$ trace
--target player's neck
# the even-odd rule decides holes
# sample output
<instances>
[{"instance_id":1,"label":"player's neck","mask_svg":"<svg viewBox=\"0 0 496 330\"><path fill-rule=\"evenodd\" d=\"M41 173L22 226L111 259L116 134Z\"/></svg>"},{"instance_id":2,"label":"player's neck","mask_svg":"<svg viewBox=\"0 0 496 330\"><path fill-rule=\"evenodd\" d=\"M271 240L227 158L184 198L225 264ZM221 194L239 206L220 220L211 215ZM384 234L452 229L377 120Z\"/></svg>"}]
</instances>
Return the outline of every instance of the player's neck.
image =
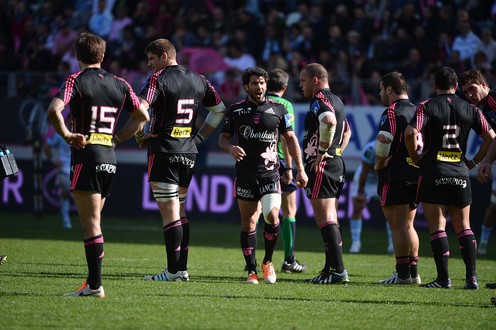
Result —
<instances>
[{"instance_id":1,"label":"player's neck","mask_svg":"<svg viewBox=\"0 0 496 330\"><path fill-rule=\"evenodd\" d=\"M101 68L101 63L89 64L85 64L87 63L80 62L80 66L81 70L83 70L87 68Z\"/></svg>"}]
</instances>

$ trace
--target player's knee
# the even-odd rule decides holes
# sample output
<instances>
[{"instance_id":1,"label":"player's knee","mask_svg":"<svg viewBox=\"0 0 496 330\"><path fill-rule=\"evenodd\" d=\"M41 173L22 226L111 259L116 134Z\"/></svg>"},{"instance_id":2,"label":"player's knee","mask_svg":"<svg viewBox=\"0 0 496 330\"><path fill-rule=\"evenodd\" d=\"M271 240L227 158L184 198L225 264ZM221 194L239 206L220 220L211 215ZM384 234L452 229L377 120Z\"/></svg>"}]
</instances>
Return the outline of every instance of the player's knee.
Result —
<instances>
[{"instance_id":1,"label":"player's knee","mask_svg":"<svg viewBox=\"0 0 496 330\"><path fill-rule=\"evenodd\" d=\"M271 224L278 218L279 211L281 203L281 195L276 193L277 194L268 194L264 195L261 199L262 208L262 212L265 222Z\"/></svg>"}]
</instances>

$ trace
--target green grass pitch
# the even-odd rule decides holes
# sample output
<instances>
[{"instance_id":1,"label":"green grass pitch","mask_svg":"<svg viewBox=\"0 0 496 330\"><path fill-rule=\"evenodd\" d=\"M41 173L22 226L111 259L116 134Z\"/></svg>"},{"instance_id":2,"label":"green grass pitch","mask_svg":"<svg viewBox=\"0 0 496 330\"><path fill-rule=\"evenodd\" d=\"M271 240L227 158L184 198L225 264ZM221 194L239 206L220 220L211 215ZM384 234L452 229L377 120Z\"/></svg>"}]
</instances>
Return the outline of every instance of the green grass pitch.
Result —
<instances>
[{"instance_id":1,"label":"green grass pitch","mask_svg":"<svg viewBox=\"0 0 496 330\"><path fill-rule=\"evenodd\" d=\"M388 277L394 269L394 257L386 254L386 232L364 227L362 238L362 254L348 255L349 239L348 223L343 224L344 261L352 282L348 285L314 285L306 282L322 269L324 258L320 233L314 226L297 227L296 257L309 266L306 274L283 274L279 272L283 256L281 239L273 259L279 280L274 284L246 285L243 259L239 245L239 225L236 218L231 222L212 222L190 219L191 233L189 269L190 282L152 282L142 280L143 276L161 272L165 266L165 254L160 219L125 219L104 217L102 225L105 239L105 258L103 264L103 284L108 298L64 298L63 294L73 291L82 283L87 272L79 224L71 230L64 230L57 214L36 218L29 214L8 214L0 212L0 255L8 255L8 261L0 267L0 329L90 329L355 329L494 329L496 325L496 308L490 302L496 291L484 288L487 282L496 282L496 237L492 239L487 256L479 258L477 264L480 289L476 291L463 290L465 271L454 232L449 230L451 252L450 273L454 286L452 290L419 288L414 286L380 286L376 282ZM424 283L435 278L435 265L430 253L429 234L424 230L419 230L421 248L419 268ZM259 226L258 254L259 263L263 255L262 230ZM73 224L78 219L74 213Z\"/></svg>"}]
</instances>

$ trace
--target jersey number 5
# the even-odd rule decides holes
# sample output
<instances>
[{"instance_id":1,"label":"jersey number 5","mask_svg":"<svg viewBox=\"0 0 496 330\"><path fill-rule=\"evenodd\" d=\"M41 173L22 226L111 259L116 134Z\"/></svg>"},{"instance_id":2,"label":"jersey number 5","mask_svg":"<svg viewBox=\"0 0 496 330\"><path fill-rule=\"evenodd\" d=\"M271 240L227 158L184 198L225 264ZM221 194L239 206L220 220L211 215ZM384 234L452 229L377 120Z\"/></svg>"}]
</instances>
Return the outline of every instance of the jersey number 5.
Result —
<instances>
[{"instance_id":1,"label":"jersey number 5","mask_svg":"<svg viewBox=\"0 0 496 330\"><path fill-rule=\"evenodd\" d=\"M187 106L193 104L194 104L194 99L179 99L177 105L177 110L178 118L176 118L176 123L179 124L187 125L192 121L194 112L193 108ZM182 115L184 116L179 116Z\"/></svg>"}]
</instances>

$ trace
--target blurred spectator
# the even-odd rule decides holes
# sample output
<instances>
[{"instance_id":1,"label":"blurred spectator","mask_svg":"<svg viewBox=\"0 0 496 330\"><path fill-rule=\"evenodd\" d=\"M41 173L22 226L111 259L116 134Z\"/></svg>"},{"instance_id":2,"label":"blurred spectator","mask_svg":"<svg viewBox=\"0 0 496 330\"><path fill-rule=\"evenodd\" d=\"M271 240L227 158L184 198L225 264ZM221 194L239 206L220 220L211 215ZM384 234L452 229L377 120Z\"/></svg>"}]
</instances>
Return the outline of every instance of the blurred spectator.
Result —
<instances>
[{"instance_id":1,"label":"blurred spectator","mask_svg":"<svg viewBox=\"0 0 496 330\"><path fill-rule=\"evenodd\" d=\"M76 57L75 49L74 45L67 50L67 52L63 55L61 60L64 61L69 64L71 74L75 73L80 71L79 62Z\"/></svg>"},{"instance_id":2,"label":"blurred spectator","mask_svg":"<svg viewBox=\"0 0 496 330\"><path fill-rule=\"evenodd\" d=\"M439 9L439 13L437 21L437 31L436 35L439 35L441 33L452 33L450 32L456 30L456 25L457 23L455 17L454 10L452 5L448 3L448 4L444 3Z\"/></svg>"},{"instance_id":3,"label":"blurred spectator","mask_svg":"<svg viewBox=\"0 0 496 330\"><path fill-rule=\"evenodd\" d=\"M459 51L461 61L469 60L472 61L476 51L479 49L482 43L479 37L473 32L469 21L463 20L458 23L458 29L460 33L455 37L452 47L453 51Z\"/></svg>"},{"instance_id":4,"label":"blurred spectator","mask_svg":"<svg viewBox=\"0 0 496 330\"><path fill-rule=\"evenodd\" d=\"M355 74L356 73L360 72L362 65L365 60L365 49L363 43L362 45L360 34L354 30L350 30L347 35L347 52L349 56L350 66Z\"/></svg>"},{"instance_id":5,"label":"blurred spectator","mask_svg":"<svg viewBox=\"0 0 496 330\"><path fill-rule=\"evenodd\" d=\"M414 29L414 33L411 42L411 46L416 48L420 53L421 58L429 61L435 59L436 49L436 45L435 41L428 37L425 28L421 25L417 25Z\"/></svg>"},{"instance_id":6,"label":"blurred spectator","mask_svg":"<svg viewBox=\"0 0 496 330\"><path fill-rule=\"evenodd\" d=\"M108 8L105 0L98 0L98 6L96 11L91 16L89 22L89 30L93 33L98 35L105 39L108 38L112 29L113 20L114 20L113 16L111 13L112 8Z\"/></svg>"},{"instance_id":7,"label":"blurred spectator","mask_svg":"<svg viewBox=\"0 0 496 330\"><path fill-rule=\"evenodd\" d=\"M241 85L240 78L237 74L237 71L233 69L228 69L225 73L225 80L220 86L219 90L221 98L225 104L229 105L234 103L238 101L242 98L241 92L242 90Z\"/></svg>"},{"instance_id":8,"label":"blurred spectator","mask_svg":"<svg viewBox=\"0 0 496 330\"><path fill-rule=\"evenodd\" d=\"M142 0L137 3L134 11L133 18L133 26L135 30L135 34L139 37L144 37L146 28L150 21L150 16L154 13L150 11L149 5L146 0Z\"/></svg>"},{"instance_id":9,"label":"blurred spectator","mask_svg":"<svg viewBox=\"0 0 496 330\"><path fill-rule=\"evenodd\" d=\"M266 71L271 71L275 69L280 69L286 71L287 71L289 65L285 58L279 53L271 53L270 57L265 66Z\"/></svg>"},{"instance_id":10,"label":"blurred spectator","mask_svg":"<svg viewBox=\"0 0 496 330\"><path fill-rule=\"evenodd\" d=\"M74 30L72 30L67 21L64 20L59 23L58 31L55 35L53 40L53 44L52 53L60 57L61 56L66 53L69 48L72 47L78 35Z\"/></svg>"},{"instance_id":11,"label":"blurred spectator","mask_svg":"<svg viewBox=\"0 0 496 330\"><path fill-rule=\"evenodd\" d=\"M19 49L26 30L26 25L32 21L32 16L24 1L18 1L20 2L15 2L14 7L13 15L11 21L11 31L14 43L14 49L16 53Z\"/></svg>"},{"instance_id":12,"label":"blurred spectator","mask_svg":"<svg viewBox=\"0 0 496 330\"><path fill-rule=\"evenodd\" d=\"M74 8L75 10L74 15L80 17L82 21L82 26L86 26L87 25L92 11L93 1L94 0L75 0L74 4Z\"/></svg>"},{"instance_id":13,"label":"blurred spectator","mask_svg":"<svg viewBox=\"0 0 496 330\"><path fill-rule=\"evenodd\" d=\"M397 12L395 20L397 24L398 29L404 29L406 34L410 36L414 34L414 30L416 26L420 24L421 21L416 9L415 5L410 3L405 3L401 9Z\"/></svg>"},{"instance_id":14,"label":"blurred spectator","mask_svg":"<svg viewBox=\"0 0 496 330\"><path fill-rule=\"evenodd\" d=\"M155 26L157 33L165 38L171 38L174 30L175 20L175 16L179 10L175 5L179 5L177 2L174 6L170 1L168 4L162 3L158 7L158 11L155 20Z\"/></svg>"},{"instance_id":15,"label":"blurred spectator","mask_svg":"<svg viewBox=\"0 0 496 330\"><path fill-rule=\"evenodd\" d=\"M124 29L132 23L132 19L128 15L128 8L125 6L119 6L116 11L116 16L112 23L111 30L108 36L108 41L121 41L123 37L123 33Z\"/></svg>"},{"instance_id":16,"label":"blurred spectator","mask_svg":"<svg viewBox=\"0 0 496 330\"><path fill-rule=\"evenodd\" d=\"M192 47L193 47L197 44L196 38L192 32L188 30L187 24L181 23L176 26L176 30L174 34L171 39L171 41L174 45L177 51L178 52L185 48Z\"/></svg>"},{"instance_id":17,"label":"blurred spectator","mask_svg":"<svg viewBox=\"0 0 496 330\"><path fill-rule=\"evenodd\" d=\"M496 61L496 42L493 38L492 30L486 27L481 30L481 44L477 50L477 51L481 51L485 53L486 56L489 63L492 63Z\"/></svg>"},{"instance_id":18,"label":"blurred spectator","mask_svg":"<svg viewBox=\"0 0 496 330\"><path fill-rule=\"evenodd\" d=\"M286 23L285 23L287 27L291 27L298 23L305 18L308 17L309 9L307 4L305 3L299 3L297 9L297 11L290 12L286 17Z\"/></svg>"},{"instance_id":19,"label":"blurred spectator","mask_svg":"<svg viewBox=\"0 0 496 330\"><path fill-rule=\"evenodd\" d=\"M242 45L236 42L230 42L227 46L227 53L225 57L224 56L224 61L228 66L241 72L250 67L256 66L256 62L254 57L250 54L243 51Z\"/></svg>"},{"instance_id":20,"label":"blurred spectator","mask_svg":"<svg viewBox=\"0 0 496 330\"><path fill-rule=\"evenodd\" d=\"M324 47L322 47L322 48L330 50L330 51L333 56L337 56L340 50L344 49L346 45L346 41L342 34L342 30L339 26L334 24L334 25L329 26L328 31L327 38L323 42Z\"/></svg>"},{"instance_id":21,"label":"blurred spectator","mask_svg":"<svg viewBox=\"0 0 496 330\"><path fill-rule=\"evenodd\" d=\"M44 1L41 5L33 19L33 24L36 26L44 25L46 24L49 28L50 34L53 33L51 32L56 33L57 29L57 25L55 20L54 19L55 14L53 10L53 7L52 2L48 1Z\"/></svg>"},{"instance_id":22,"label":"blurred spectator","mask_svg":"<svg viewBox=\"0 0 496 330\"><path fill-rule=\"evenodd\" d=\"M464 61L461 56L460 51L456 50L453 49L451 56L448 61L447 66L451 67L456 73L458 75L459 75L470 68L470 62L468 59Z\"/></svg>"},{"instance_id":23,"label":"blurred spectator","mask_svg":"<svg viewBox=\"0 0 496 330\"><path fill-rule=\"evenodd\" d=\"M25 64L25 70L38 71L55 71L56 67L55 63L54 58L49 50L45 48L45 40L41 37L40 37L32 41L26 52L27 56Z\"/></svg>"},{"instance_id":24,"label":"blurred spectator","mask_svg":"<svg viewBox=\"0 0 496 330\"><path fill-rule=\"evenodd\" d=\"M308 23L303 23L301 29L302 41L300 45L299 51L308 63L314 62L318 52L318 45L316 40L314 37L314 32L312 28Z\"/></svg>"},{"instance_id":25,"label":"blurred spectator","mask_svg":"<svg viewBox=\"0 0 496 330\"><path fill-rule=\"evenodd\" d=\"M439 34L437 45L437 48L435 58L431 60L440 64L438 65L440 66L447 65L448 61L451 56L452 50L451 46L452 44L452 39L450 34L446 32L443 32Z\"/></svg>"},{"instance_id":26,"label":"blurred spectator","mask_svg":"<svg viewBox=\"0 0 496 330\"><path fill-rule=\"evenodd\" d=\"M195 46L208 48L213 47L213 36L212 32L208 27L206 24L201 24L197 26L196 31L196 37L197 42Z\"/></svg>"},{"instance_id":27,"label":"blurred spectator","mask_svg":"<svg viewBox=\"0 0 496 330\"><path fill-rule=\"evenodd\" d=\"M408 93L411 101L414 103L421 101L420 95L421 93L421 84L424 78L425 72L427 68L426 62L422 61L421 54L419 48L410 48L407 60L403 64L402 68L399 70L403 75L407 81L408 89Z\"/></svg>"},{"instance_id":28,"label":"blurred spectator","mask_svg":"<svg viewBox=\"0 0 496 330\"><path fill-rule=\"evenodd\" d=\"M265 25L265 35L262 53L261 59L264 63L268 63L269 59L272 54L276 54L281 55L282 51L281 43L276 26L272 24Z\"/></svg>"},{"instance_id":29,"label":"blurred spectator","mask_svg":"<svg viewBox=\"0 0 496 330\"><path fill-rule=\"evenodd\" d=\"M310 7L310 11L307 19L309 24L312 29L315 42L319 44L325 40L326 38L328 28L328 24L327 20L323 17L322 10L320 5L314 5Z\"/></svg>"},{"instance_id":30,"label":"blurred spectator","mask_svg":"<svg viewBox=\"0 0 496 330\"><path fill-rule=\"evenodd\" d=\"M240 9L237 14L236 24L234 37L238 42L242 42L244 50L245 51L253 56L260 53L262 39L260 37L262 34L262 28L257 18L246 10ZM244 36L241 40L240 36ZM242 34L240 33L242 30Z\"/></svg>"},{"instance_id":31,"label":"blurred spectator","mask_svg":"<svg viewBox=\"0 0 496 330\"><path fill-rule=\"evenodd\" d=\"M490 73L492 68L492 64L489 61L486 54L482 51L478 51L474 56L474 58L473 69L477 69L478 70L486 77L488 77Z\"/></svg>"},{"instance_id":32,"label":"blurred spectator","mask_svg":"<svg viewBox=\"0 0 496 330\"><path fill-rule=\"evenodd\" d=\"M382 76L380 72L376 70L373 70L368 78L364 81L363 86L362 93L363 93L362 97L364 98L360 104L373 105L382 105L381 100L379 94L379 85Z\"/></svg>"},{"instance_id":33,"label":"blurred spectator","mask_svg":"<svg viewBox=\"0 0 496 330\"><path fill-rule=\"evenodd\" d=\"M496 73L496 43L493 34L496 30L496 2L475 0L416 1L411 0L297 1L246 1L146 0L136 1L98 0L36 1L4 1L0 7L0 70L17 70L30 67L54 71L56 64L62 57L71 65L70 72L80 71L73 53L66 45L83 30L90 30L107 38L108 46L104 67L108 67L114 60L119 61L136 83L132 87L139 86L147 70L141 70L144 46L152 39L163 37L170 38L178 50L190 47L213 47L237 68L258 65L268 67L288 66L291 81L286 94L290 97L299 98L298 76L301 66L309 62L322 61L333 80L333 91L347 103L368 102L361 92L366 90L374 71L385 72L402 69L412 47L420 51L420 62L430 69L442 65L453 65L457 71L476 67L486 71L492 78ZM5 73L0 72L0 93L14 95L21 93L20 88L30 88L35 80L27 74L14 76L17 80L7 82ZM220 84L225 80L223 70L214 73L213 83ZM429 83L423 82L415 94L426 94ZM38 43L44 39L44 47L52 53L51 60ZM231 49L233 44L239 45L240 54ZM41 55L39 59L33 58L32 50Z\"/></svg>"}]
</instances>

